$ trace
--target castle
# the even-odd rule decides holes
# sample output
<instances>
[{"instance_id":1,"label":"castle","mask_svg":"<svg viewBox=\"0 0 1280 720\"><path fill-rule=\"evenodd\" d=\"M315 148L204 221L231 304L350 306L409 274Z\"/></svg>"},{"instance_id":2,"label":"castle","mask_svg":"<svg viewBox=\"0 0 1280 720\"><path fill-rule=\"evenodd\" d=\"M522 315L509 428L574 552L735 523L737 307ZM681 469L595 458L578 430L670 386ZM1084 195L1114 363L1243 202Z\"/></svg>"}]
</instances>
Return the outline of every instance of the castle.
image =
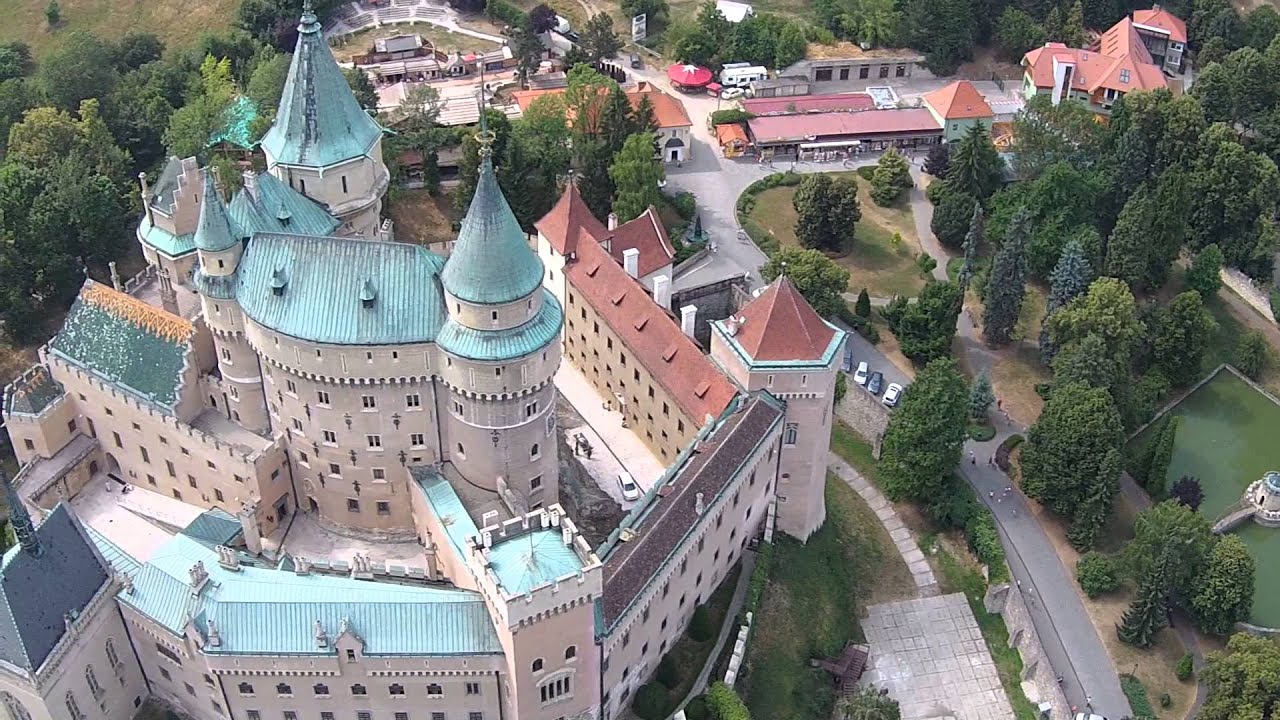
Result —
<instances>
[{"instance_id":1,"label":"castle","mask_svg":"<svg viewBox=\"0 0 1280 720\"><path fill-rule=\"evenodd\" d=\"M18 541L0 564L0 715L20 720L127 719L149 695L198 720L553 720L616 717L754 538L769 526L804 540L821 525L834 387L844 333L821 319L783 277L726 319L714 322L709 356L692 339L692 307L670 312L671 246L651 212L621 226L591 218L572 183L532 239L521 230L499 188L484 137L476 192L448 258L392 239L379 215L389 176L381 157L382 128L357 106L310 10L304 12L277 119L260 144L268 165L225 201L218 177L191 160L172 160L154 185L142 179L145 211L137 232L150 266L140 278L107 286L88 279L58 334L40 352L40 362L5 389L3 415L22 469L5 488ZM607 538L592 545L561 504L555 373L566 358L606 399L617 398L629 425L666 468ZM199 514L147 548L79 517L70 502L101 485L149 490ZM306 557L273 546L302 515L336 537L421 544L419 565L374 556Z\"/></svg>"}]
</instances>

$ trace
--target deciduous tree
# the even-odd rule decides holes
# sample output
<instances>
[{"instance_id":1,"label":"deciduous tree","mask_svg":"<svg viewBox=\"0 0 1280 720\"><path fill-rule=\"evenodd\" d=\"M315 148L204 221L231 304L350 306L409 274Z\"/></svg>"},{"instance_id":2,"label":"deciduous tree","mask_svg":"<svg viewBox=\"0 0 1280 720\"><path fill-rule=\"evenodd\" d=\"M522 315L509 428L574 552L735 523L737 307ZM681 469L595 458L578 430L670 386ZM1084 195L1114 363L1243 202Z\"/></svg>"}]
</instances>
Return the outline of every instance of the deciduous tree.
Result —
<instances>
[{"instance_id":1,"label":"deciduous tree","mask_svg":"<svg viewBox=\"0 0 1280 720\"><path fill-rule=\"evenodd\" d=\"M1198 720L1237 720L1273 716L1280 702L1280 645L1271 638L1254 636L1244 633L1239 633L1230 637L1225 652L1209 653L1206 667L1199 676L1208 688L1207 698L1198 715Z\"/></svg>"},{"instance_id":2,"label":"deciduous tree","mask_svg":"<svg viewBox=\"0 0 1280 720\"><path fill-rule=\"evenodd\" d=\"M933 360L922 370L903 397L900 408L892 414L885 433L880 467L883 487L891 499L932 502L947 491L960 458L965 435L968 390L953 361L948 358Z\"/></svg>"},{"instance_id":3,"label":"deciduous tree","mask_svg":"<svg viewBox=\"0 0 1280 720\"><path fill-rule=\"evenodd\" d=\"M931 221L931 231L946 248L957 249L962 247L973 218L973 210L976 199L971 195L948 188L942 194L935 207Z\"/></svg>"},{"instance_id":4,"label":"deciduous tree","mask_svg":"<svg viewBox=\"0 0 1280 720\"><path fill-rule=\"evenodd\" d=\"M1020 62L1026 52L1042 46L1048 39L1044 29L1038 22L1023 10L1010 6L1005 9L998 19L995 30L995 38L1004 58L1011 62Z\"/></svg>"},{"instance_id":5,"label":"deciduous tree","mask_svg":"<svg viewBox=\"0 0 1280 720\"><path fill-rule=\"evenodd\" d=\"M1218 635L1228 635L1237 623L1249 620L1254 592L1255 563L1243 541L1233 534L1227 534L1220 539L1208 556L1205 566L1196 580L1196 589L1190 600L1191 609L1201 630Z\"/></svg>"},{"instance_id":6,"label":"deciduous tree","mask_svg":"<svg viewBox=\"0 0 1280 720\"><path fill-rule=\"evenodd\" d=\"M1223 262L1222 253L1216 244L1209 244L1197 253L1186 275L1186 281L1188 288L1198 291L1203 299L1215 298L1222 284L1220 273Z\"/></svg>"},{"instance_id":7,"label":"deciduous tree","mask_svg":"<svg viewBox=\"0 0 1280 720\"><path fill-rule=\"evenodd\" d=\"M1021 457L1024 490L1059 515L1072 519L1091 494L1094 485L1107 479L1099 474L1108 460L1108 454L1120 447L1123 434L1119 416L1109 394L1103 389L1089 387L1076 382L1064 385L1055 385L1037 422L1031 427Z\"/></svg>"},{"instance_id":8,"label":"deciduous tree","mask_svg":"<svg viewBox=\"0 0 1280 720\"><path fill-rule=\"evenodd\" d=\"M1092 283L1086 293L1076 298L1049 317L1050 336L1057 347L1065 351L1073 342L1083 340L1090 335L1096 335L1098 340L1097 350L1101 355L1101 360L1121 374L1112 382L1118 382L1127 375L1134 346L1142 335L1144 329L1137 316L1137 308L1132 294L1124 282L1114 278L1100 278Z\"/></svg>"},{"instance_id":9,"label":"deciduous tree","mask_svg":"<svg viewBox=\"0 0 1280 720\"><path fill-rule=\"evenodd\" d=\"M927 153L924 165L924 171L939 180L945 179L949 170L952 145L948 143L939 143L931 146Z\"/></svg>"},{"instance_id":10,"label":"deciduous tree","mask_svg":"<svg viewBox=\"0 0 1280 720\"><path fill-rule=\"evenodd\" d=\"M1152 345L1157 365L1174 385L1190 384L1201 377L1202 360L1217 324L1205 308L1198 292L1190 290L1175 296L1160 315L1154 328Z\"/></svg>"},{"instance_id":11,"label":"deciduous tree","mask_svg":"<svg viewBox=\"0 0 1280 720\"><path fill-rule=\"evenodd\" d=\"M770 283L783 272L820 316L827 317L835 315L844 304L842 294L847 290L849 272L818 251L787 247L774 254L761 268L761 278Z\"/></svg>"},{"instance_id":12,"label":"deciduous tree","mask_svg":"<svg viewBox=\"0 0 1280 720\"><path fill-rule=\"evenodd\" d=\"M949 282L931 282L922 290L915 303L908 303L905 298L896 298L881 311L899 341L902 352L916 364L923 364L949 355L956 330L956 322L962 306L963 291L958 284Z\"/></svg>"},{"instance_id":13,"label":"deciduous tree","mask_svg":"<svg viewBox=\"0 0 1280 720\"><path fill-rule=\"evenodd\" d=\"M1266 365L1268 349L1266 338L1259 331L1251 330L1243 333L1238 341L1233 358L1233 363L1236 368L1252 379L1257 379Z\"/></svg>"}]
</instances>

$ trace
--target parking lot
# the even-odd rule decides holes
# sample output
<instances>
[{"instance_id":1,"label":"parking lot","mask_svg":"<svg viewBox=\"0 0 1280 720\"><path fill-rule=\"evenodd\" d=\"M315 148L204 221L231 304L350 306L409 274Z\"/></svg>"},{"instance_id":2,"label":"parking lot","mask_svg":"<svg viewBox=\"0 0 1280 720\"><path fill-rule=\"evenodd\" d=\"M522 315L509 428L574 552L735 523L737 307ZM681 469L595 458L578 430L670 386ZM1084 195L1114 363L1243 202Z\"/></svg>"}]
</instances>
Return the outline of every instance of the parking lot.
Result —
<instances>
[{"instance_id":1,"label":"parking lot","mask_svg":"<svg viewBox=\"0 0 1280 720\"><path fill-rule=\"evenodd\" d=\"M892 383L900 384L904 389L909 386L912 380L904 371L893 363L873 345L860 335L850 330L846 340L846 359L851 358L848 371L850 390L866 391L862 388L855 388L854 373L860 362L868 362L868 373L880 372L884 377L878 396L882 398L886 388Z\"/></svg>"}]
</instances>

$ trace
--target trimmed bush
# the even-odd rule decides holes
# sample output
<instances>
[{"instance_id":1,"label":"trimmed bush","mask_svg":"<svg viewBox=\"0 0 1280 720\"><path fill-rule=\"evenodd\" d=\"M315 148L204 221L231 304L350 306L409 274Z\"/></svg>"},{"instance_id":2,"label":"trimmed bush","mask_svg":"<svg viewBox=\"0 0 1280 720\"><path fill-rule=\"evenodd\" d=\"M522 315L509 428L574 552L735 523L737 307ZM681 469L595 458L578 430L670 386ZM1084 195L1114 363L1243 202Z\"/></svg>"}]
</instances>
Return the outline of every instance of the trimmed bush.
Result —
<instances>
[{"instance_id":1,"label":"trimmed bush","mask_svg":"<svg viewBox=\"0 0 1280 720\"><path fill-rule=\"evenodd\" d=\"M1260 331L1251 330L1243 333L1238 339L1233 358L1233 363L1238 370L1250 378L1256 381L1266 365L1267 353L1267 341Z\"/></svg>"},{"instance_id":2,"label":"trimmed bush","mask_svg":"<svg viewBox=\"0 0 1280 720\"><path fill-rule=\"evenodd\" d=\"M669 198L671 206L682 219L688 221L692 221L696 213L697 209L696 198L694 194L689 192L681 192Z\"/></svg>"},{"instance_id":3,"label":"trimmed bush","mask_svg":"<svg viewBox=\"0 0 1280 720\"><path fill-rule=\"evenodd\" d=\"M1111 557L1096 551L1090 551L1081 556L1077 563L1076 572L1076 578L1081 588L1090 599L1095 598L1116 588L1118 584L1115 565Z\"/></svg>"},{"instance_id":4,"label":"trimmed bush","mask_svg":"<svg viewBox=\"0 0 1280 720\"><path fill-rule=\"evenodd\" d=\"M714 626L710 612L704 604L697 607L694 612L688 630L688 634L691 639L696 642L705 642L714 638L717 630Z\"/></svg>"},{"instance_id":5,"label":"trimmed bush","mask_svg":"<svg viewBox=\"0 0 1280 720\"><path fill-rule=\"evenodd\" d=\"M644 720L663 720L668 714L669 699L667 690L657 683L650 683L641 687L636 693L632 705L633 711Z\"/></svg>"},{"instance_id":6,"label":"trimmed bush","mask_svg":"<svg viewBox=\"0 0 1280 720\"><path fill-rule=\"evenodd\" d=\"M1019 434L1014 434L1005 439L999 446L996 453L996 462L1002 471L1008 472L1010 468L1010 456L1014 449L1024 442L1025 438Z\"/></svg>"},{"instance_id":7,"label":"trimmed bush","mask_svg":"<svg viewBox=\"0 0 1280 720\"><path fill-rule=\"evenodd\" d=\"M744 122L756 116L740 109L733 108L713 111L710 116L710 121L713 126L718 125Z\"/></svg>"},{"instance_id":8,"label":"trimmed bush","mask_svg":"<svg viewBox=\"0 0 1280 720\"><path fill-rule=\"evenodd\" d=\"M704 695L698 695L691 699L686 705L684 710L687 720L715 720L711 718L706 696Z\"/></svg>"},{"instance_id":9,"label":"trimmed bush","mask_svg":"<svg viewBox=\"0 0 1280 720\"><path fill-rule=\"evenodd\" d=\"M744 612L755 612L758 608L767 583L774 549L773 544L762 541L758 548L756 563L750 578L747 598L744 608Z\"/></svg>"},{"instance_id":10,"label":"trimmed bush","mask_svg":"<svg viewBox=\"0 0 1280 720\"><path fill-rule=\"evenodd\" d=\"M1169 709L1172 705L1172 699L1169 693L1166 692L1161 694L1159 702L1162 709Z\"/></svg>"},{"instance_id":11,"label":"trimmed bush","mask_svg":"<svg viewBox=\"0 0 1280 720\"><path fill-rule=\"evenodd\" d=\"M679 684L682 678L681 668L675 662L669 653L663 657L658 666L655 676L656 681L669 690L675 689Z\"/></svg>"},{"instance_id":12,"label":"trimmed bush","mask_svg":"<svg viewBox=\"0 0 1280 720\"><path fill-rule=\"evenodd\" d=\"M1120 676L1121 687L1129 702L1134 717L1144 719L1151 719L1156 718L1156 714L1148 698L1145 687L1139 679L1132 675L1126 674Z\"/></svg>"},{"instance_id":13,"label":"trimmed bush","mask_svg":"<svg viewBox=\"0 0 1280 720\"><path fill-rule=\"evenodd\" d=\"M734 690L721 682L716 682L711 687L706 695L708 708L710 712L710 716L716 720L751 720L750 714L744 703Z\"/></svg>"},{"instance_id":14,"label":"trimmed bush","mask_svg":"<svg viewBox=\"0 0 1280 720\"><path fill-rule=\"evenodd\" d=\"M984 507L978 505L978 511L974 513L965 527L966 536L970 548L982 563L988 566L990 575L993 580L1004 575L1005 556L992 514Z\"/></svg>"},{"instance_id":15,"label":"trimmed bush","mask_svg":"<svg viewBox=\"0 0 1280 720\"><path fill-rule=\"evenodd\" d=\"M1185 682L1193 677L1194 673L1194 666L1192 654L1184 654L1175 665L1175 674L1178 680Z\"/></svg>"}]
</instances>

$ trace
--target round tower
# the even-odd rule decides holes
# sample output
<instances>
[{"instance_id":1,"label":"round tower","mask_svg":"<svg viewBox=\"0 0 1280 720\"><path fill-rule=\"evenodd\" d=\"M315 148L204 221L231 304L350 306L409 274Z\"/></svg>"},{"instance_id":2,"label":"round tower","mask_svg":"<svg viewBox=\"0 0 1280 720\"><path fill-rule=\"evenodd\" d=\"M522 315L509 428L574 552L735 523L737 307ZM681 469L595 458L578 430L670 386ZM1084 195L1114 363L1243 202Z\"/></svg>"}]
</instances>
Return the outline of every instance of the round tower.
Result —
<instances>
[{"instance_id":1,"label":"round tower","mask_svg":"<svg viewBox=\"0 0 1280 720\"><path fill-rule=\"evenodd\" d=\"M238 267L245 247L233 229L212 173L206 168L202 173L202 188L199 219L194 237L199 262L192 280L201 297L204 319L212 334L217 355L221 394L211 393L208 403L230 419L255 432L269 431L270 425L259 358L244 336L244 319L235 297Z\"/></svg>"},{"instance_id":2,"label":"round tower","mask_svg":"<svg viewBox=\"0 0 1280 720\"><path fill-rule=\"evenodd\" d=\"M505 495L508 501L526 508L545 507L558 501L558 456L555 429L556 391L552 380L560 361L559 337L564 313L557 299L540 284L544 266L530 247L496 181L491 158L491 134L481 131L481 165L477 187L453 251L440 276L448 318L436 339L444 362L438 370L449 392L441 393L439 413L445 438L443 454L470 483Z\"/></svg>"}]
</instances>

